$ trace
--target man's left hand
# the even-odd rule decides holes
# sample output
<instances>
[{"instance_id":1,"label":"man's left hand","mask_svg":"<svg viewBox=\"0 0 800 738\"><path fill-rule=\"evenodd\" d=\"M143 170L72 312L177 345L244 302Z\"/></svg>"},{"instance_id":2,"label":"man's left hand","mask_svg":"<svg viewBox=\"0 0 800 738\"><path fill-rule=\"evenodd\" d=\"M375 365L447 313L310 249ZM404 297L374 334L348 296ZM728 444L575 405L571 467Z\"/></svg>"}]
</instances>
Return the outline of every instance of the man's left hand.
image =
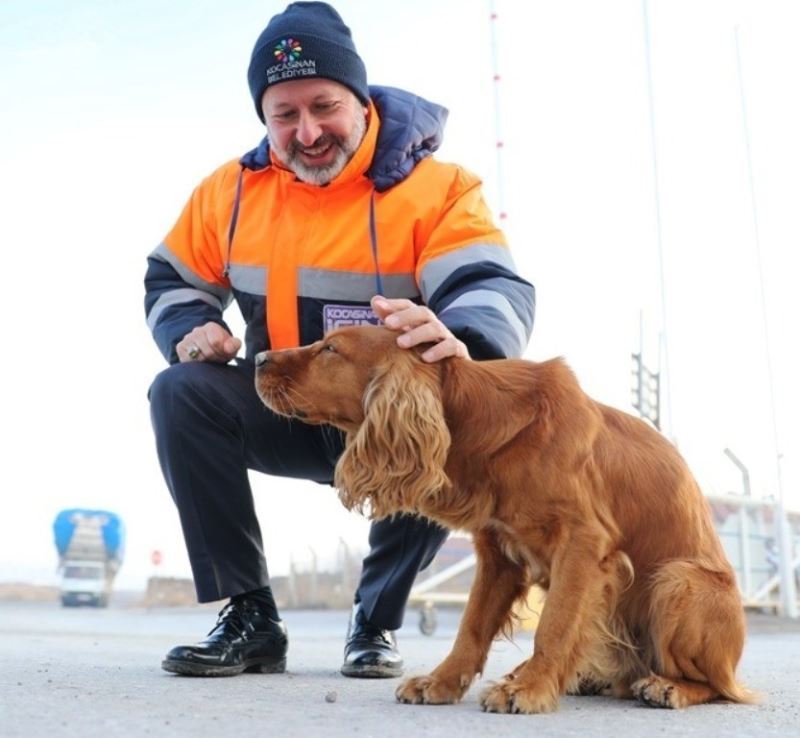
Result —
<instances>
[{"instance_id":1,"label":"man's left hand","mask_svg":"<svg viewBox=\"0 0 800 738\"><path fill-rule=\"evenodd\" d=\"M402 333L397 339L397 344L402 348L408 348L425 343L433 343L433 346L420 355L423 360L430 363L452 356L470 359L469 353L465 344L453 335L450 331L429 308L423 305L418 305L407 299L391 299L378 295L371 299L371 308L387 327Z\"/></svg>"}]
</instances>

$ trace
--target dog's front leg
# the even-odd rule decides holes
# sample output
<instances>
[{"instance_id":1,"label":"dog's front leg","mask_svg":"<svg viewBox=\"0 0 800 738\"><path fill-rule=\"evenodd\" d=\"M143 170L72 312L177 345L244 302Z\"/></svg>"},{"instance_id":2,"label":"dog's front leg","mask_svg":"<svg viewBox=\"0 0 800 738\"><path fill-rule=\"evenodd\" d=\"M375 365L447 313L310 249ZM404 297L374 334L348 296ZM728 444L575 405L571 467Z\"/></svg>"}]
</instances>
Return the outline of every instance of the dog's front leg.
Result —
<instances>
[{"instance_id":1,"label":"dog's front leg","mask_svg":"<svg viewBox=\"0 0 800 738\"><path fill-rule=\"evenodd\" d=\"M600 618L605 619L607 607L603 593L605 585L617 574L613 556L604 556L610 547L606 536L595 526L587 524L569 531L563 530L551 564L550 586L535 636L533 657L515 669L513 674L486 690L480 698L483 709L492 712L533 713L551 712L557 708L560 695L564 693L567 680L574 675L591 639L597 636L597 629L591 626Z\"/></svg>"},{"instance_id":2,"label":"dog's front leg","mask_svg":"<svg viewBox=\"0 0 800 738\"><path fill-rule=\"evenodd\" d=\"M474 537L477 560L476 573L465 610L453 648L445 660L427 676L414 677L404 682L396 691L396 697L400 702L416 704L441 704L457 702L463 697L477 673L482 673L491 643L506 621L514 601L525 593L527 586L525 570L502 555L493 534L479 531Z\"/></svg>"}]
</instances>

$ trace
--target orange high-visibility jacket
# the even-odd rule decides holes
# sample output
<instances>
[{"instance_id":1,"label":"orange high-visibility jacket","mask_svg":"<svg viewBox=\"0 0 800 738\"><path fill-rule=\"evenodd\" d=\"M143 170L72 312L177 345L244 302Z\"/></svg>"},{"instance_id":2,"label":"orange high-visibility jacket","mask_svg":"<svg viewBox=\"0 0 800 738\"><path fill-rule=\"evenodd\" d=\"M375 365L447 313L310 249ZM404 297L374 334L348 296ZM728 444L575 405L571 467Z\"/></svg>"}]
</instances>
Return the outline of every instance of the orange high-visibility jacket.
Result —
<instances>
[{"instance_id":1,"label":"orange high-visibility jacket","mask_svg":"<svg viewBox=\"0 0 800 738\"><path fill-rule=\"evenodd\" d=\"M246 351L249 358L264 349L292 347L314 342L332 327L378 321L368 304L371 296L404 297L429 306L457 337L466 343L474 359L519 356L527 343L533 323L534 293L532 285L518 276L502 233L495 227L481 193L479 179L458 166L438 162L429 155L439 146L446 110L401 90L372 87L369 122L363 143L339 176L323 187L300 182L271 155L267 140L240 160L224 164L198 186L173 229L148 259L145 305L148 323L163 354L172 363L178 361L174 346L194 327L213 320L224 326L223 311L235 297L246 323Z\"/></svg>"}]
</instances>

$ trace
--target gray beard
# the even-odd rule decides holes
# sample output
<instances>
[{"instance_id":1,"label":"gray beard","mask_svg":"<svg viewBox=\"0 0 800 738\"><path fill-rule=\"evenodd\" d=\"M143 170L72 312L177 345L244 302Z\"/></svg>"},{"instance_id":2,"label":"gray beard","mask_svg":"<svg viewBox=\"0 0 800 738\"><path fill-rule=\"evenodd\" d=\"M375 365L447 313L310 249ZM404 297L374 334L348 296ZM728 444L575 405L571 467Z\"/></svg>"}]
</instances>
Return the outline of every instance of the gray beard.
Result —
<instances>
[{"instance_id":1,"label":"gray beard","mask_svg":"<svg viewBox=\"0 0 800 738\"><path fill-rule=\"evenodd\" d=\"M279 159L293 172L300 181L319 186L327 185L341 173L358 149L365 134L367 125L365 117L359 107L355 118L353 130L347 139L333 138L332 143L335 149L335 157L331 163L320 166L307 166L301 160L298 152L299 144L295 141L291 141L286 151L274 147Z\"/></svg>"}]
</instances>

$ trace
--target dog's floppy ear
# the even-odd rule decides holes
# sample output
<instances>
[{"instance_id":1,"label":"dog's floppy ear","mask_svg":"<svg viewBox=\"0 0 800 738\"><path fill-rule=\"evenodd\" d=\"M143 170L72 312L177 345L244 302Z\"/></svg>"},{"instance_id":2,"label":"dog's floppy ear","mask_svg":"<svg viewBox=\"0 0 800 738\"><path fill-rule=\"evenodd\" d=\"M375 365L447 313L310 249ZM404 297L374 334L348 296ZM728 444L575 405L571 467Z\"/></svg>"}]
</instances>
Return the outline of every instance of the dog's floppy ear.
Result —
<instances>
[{"instance_id":1,"label":"dog's floppy ear","mask_svg":"<svg viewBox=\"0 0 800 738\"><path fill-rule=\"evenodd\" d=\"M450 485L444 469L451 441L450 433L444 420L438 374L432 367L421 365L411 351L401 351L379 366L363 397L365 419L357 432L348 435L346 448L336 467L335 480L341 501L349 509L363 509L368 500L372 518L382 518L400 512L417 512L426 507L425 502L434 500L440 491Z\"/></svg>"}]
</instances>

